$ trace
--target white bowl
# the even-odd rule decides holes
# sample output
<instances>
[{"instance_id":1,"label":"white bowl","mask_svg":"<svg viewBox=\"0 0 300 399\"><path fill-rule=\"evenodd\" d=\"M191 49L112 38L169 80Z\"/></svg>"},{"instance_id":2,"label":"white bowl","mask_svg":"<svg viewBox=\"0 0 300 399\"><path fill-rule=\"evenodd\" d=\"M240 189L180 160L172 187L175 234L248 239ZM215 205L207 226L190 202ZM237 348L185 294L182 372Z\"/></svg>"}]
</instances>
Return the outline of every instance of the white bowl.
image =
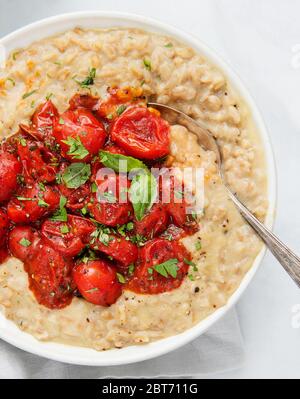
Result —
<instances>
[{"instance_id":1,"label":"white bowl","mask_svg":"<svg viewBox=\"0 0 300 399\"><path fill-rule=\"evenodd\" d=\"M84 12L60 15L36 22L14 32L0 40L0 45L4 46L7 54L14 49L27 46L34 41L79 26L86 28L104 28L120 26L140 28L150 31L175 37L203 54L222 70L226 74L227 78L246 101L252 113L255 123L263 141L267 163L269 208L265 224L271 228L273 223L276 199L276 178L273 155L269 138L263 121L253 100L235 72L217 55L198 39L180 31L175 28L145 17L123 13L94 11L96 12ZM265 248L263 248L256 258L251 268L243 279L239 287L231 297L227 304L199 323L192 328L178 335L141 346L133 346L101 352L92 349L70 346L61 344L40 342L30 335L22 331L13 323L7 320L0 313L0 338L21 349L47 358L63 362L75 364L97 366L105 366L127 364L145 360L165 354L182 346L198 337L223 316L237 302L256 272L264 256Z\"/></svg>"}]
</instances>

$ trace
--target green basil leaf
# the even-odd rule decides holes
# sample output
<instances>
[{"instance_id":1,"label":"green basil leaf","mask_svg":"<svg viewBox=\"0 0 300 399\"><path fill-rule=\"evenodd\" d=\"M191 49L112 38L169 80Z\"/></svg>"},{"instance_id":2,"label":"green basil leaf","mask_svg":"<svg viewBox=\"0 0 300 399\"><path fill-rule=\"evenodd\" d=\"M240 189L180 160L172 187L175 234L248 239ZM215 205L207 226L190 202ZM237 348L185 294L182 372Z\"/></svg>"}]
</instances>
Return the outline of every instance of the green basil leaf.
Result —
<instances>
[{"instance_id":1,"label":"green basil leaf","mask_svg":"<svg viewBox=\"0 0 300 399\"><path fill-rule=\"evenodd\" d=\"M135 169L139 169L148 170L147 166L141 161L135 158L128 156L127 156L120 154L115 154L105 151L100 151L100 154L99 152L101 162L108 168L110 168L117 172L130 172ZM125 161L127 162L127 166L126 170L120 170L120 161Z\"/></svg>"},{"instance_id":2,"label":"green basil leaf","mask_svg":"<svg viewBox=\"0 0 300 399\"><path fill-rule=\"evenodd\" d=\"M87 182L91 175L91 169L90 165L83 163L75 163L67 167L62 176L63 181L67 188L73 188L77 189L78 188L82 185Z\"/></svg>"},{"instance_id":3,"label":"green basil leaf","mask_svg":"<svg viewBox=\"0 0 300 399\"><path fill-rule=\"evenodd\" d=\"M59 208L50 219L54 221L56 221L67 222L68 218L67 211L65 207L65 206L67 202L67 198L63 196L60 196Z\"/></svg>"},{"instance_id":4,"label":"green basil leaf","mask_svg":"<svg viewBox=\"0 0 300 399\"><path fill-rule=\"evenodd\" d=\"M154 202L157 195L157 182L153 175L149 172L145 172L136 174L132 181L129 191L129 197L134 209L135 215L137 220L140 221L148 210L151 208Z\"/></svg>"}]
</instances>

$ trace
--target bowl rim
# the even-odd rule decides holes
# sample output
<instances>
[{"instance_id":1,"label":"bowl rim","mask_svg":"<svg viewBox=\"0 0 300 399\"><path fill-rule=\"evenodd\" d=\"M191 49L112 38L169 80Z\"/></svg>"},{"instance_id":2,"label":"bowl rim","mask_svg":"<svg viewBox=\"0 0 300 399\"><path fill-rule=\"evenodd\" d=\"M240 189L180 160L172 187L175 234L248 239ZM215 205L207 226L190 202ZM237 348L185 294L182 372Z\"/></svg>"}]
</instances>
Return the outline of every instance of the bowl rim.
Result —
<instances>
[{"instance_id":1,"label":"bowl rim","mask_svg":"<svg viewBox=\"0 0 300 399\"><path fill-rule=\"evenodd\" d=\"M255 126L262 140L266 162L268 182L268 196L269 206L265 223L268 227L273 228L276 207L277 189L277 177L272 146L265 124L254 100L236 72L213 50L196 37L170 25L145 16L129 13L109 11L86 11L61 14L40 20L20 28L0 39L0 44L10 52L14 49L26 46L35 41L78 26L94 28L119 27L131 27L144 29L151 32L164 34L173 37L200 52L214 64L222 70L228 80L245 101L251 112ZM0 311L0 338L18 348L36 355L57 361L72 364L94 366L109 366L130 364L147 360L163 355L181 347L197 338L222 317L234 306L252 279L261 263L267 248L264 246L236 290L225 305L191 328L177 335L139 346L133 346L101 352L88 348L84 348L56 343L39 341L29 334L20 330L13 322L6 319Z\"/></svg>"}]
</instances>

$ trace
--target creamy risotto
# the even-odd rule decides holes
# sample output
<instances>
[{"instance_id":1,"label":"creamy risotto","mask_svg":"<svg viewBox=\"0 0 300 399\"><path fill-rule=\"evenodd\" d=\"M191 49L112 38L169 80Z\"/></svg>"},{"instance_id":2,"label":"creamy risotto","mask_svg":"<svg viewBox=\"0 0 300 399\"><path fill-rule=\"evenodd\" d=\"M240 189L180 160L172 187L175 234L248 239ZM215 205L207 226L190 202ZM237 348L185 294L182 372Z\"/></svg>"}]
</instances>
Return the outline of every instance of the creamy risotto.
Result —
<instances>
[{"instance_id":1,"label":"creamy risotto","mask_svg":"<svg viewBox=\"0 0 300 399\"><path fill-rule=\"evenodd\" d=\"M6 137L18 131L20 124L28 124L34 109L48 97L61 113L67 109L70 98L77 92L105 98L107 88L116 86L141 88L144 95L162 103L173 105L195 118L205 122L221 144L225 159L226 177L232 188L260 220L264 219L268 205L266 199L267 186L263 148L247 106L230 85L223 73L200 54L171 38L133 29L83 30L78 28L35 43L24 49L19 49L10 55L4 70L0 70L0 137ZM0 266L0 308L7 318L13 321L23 330L42 340L55 341L102 350L146 343L177 334L191 327L225 304L250 268L262 245L252 230L243 220L227 196L218 176L214 155L200 148L194 135L181 126L171 126L171 143L168 161L172 166L187 167L201 167L205 169L205 203L203 215L199 216L199 231L180 240L193 257L188 275L179 288L153 295L140 294L125 289L117 302L109 307L97 306L76 296L70 305L62 309L51 309L39 304L28 286L28 277L20 260L12 257ZM90 70L96 70L93 85L86 87L77 83L84 81Z\"/></svg>"}]
</instances>

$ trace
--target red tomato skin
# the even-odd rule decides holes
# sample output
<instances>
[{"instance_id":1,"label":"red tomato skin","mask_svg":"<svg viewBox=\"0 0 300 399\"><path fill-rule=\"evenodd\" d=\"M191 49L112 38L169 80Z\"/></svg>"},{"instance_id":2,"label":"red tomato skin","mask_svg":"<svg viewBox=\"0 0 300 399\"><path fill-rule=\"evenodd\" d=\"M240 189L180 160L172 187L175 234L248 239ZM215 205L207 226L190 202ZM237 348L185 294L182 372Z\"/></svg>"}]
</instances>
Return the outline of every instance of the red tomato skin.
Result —
<instances>
[{"instance_id":1,"label":"red tomato skin","mask_svg":"<svg viewBox=\"0 0 300 399\"><path fill-rule=\"evenodd\" d=\"M115 226L124 224L131 220L133 216L133 208L128 198L128 190L130 186L130 181L127 179L120 180L120 177L113 174L105 179L96 178L96 183L98 187L97 192L92 197L92 201L87 205L90 212L98 222L110 226ZM113 196L115 200L114 204L108 201L102 196L107 192L113 190L112 196Z\"/></svg>"},{"instance_id":2,"label":"red tomato skin","mask_svg":"<svg viewBox=\"0 0 300 399\"><path fill-rule=\"evenodd\" d=\"M72 261L65 258L51 247L46 244L41 240L38 246L30 254L25 261L24 268L28 274L29 282L29 287L33 292L38 303L52 309L60 309L65 307L71 303L73 297L72 295L72 291L74 287L71 275L73 267L74 266Z\"/></svg>"},{"instance_id":3,"label":"red tomato skin","mask_svg":"<svg viewBox=\"0 0 300 399\"><path fill-rule=\"evenodd\" d=\"M57 190L49 186L45 186L45 191L41 190L38 184L34 184L26 187L18 192L18 197L28 198L34 200L20 200L16 197L10 200L7 206L7 210L8 218L12 221L17 224L27 224L38 220L53 212L58 208L59 204L60 196ZM43 207L38 205L39 200L45 201L49 206L47 207Z\"/></svg>"},{"instance_id":4,"label":"red tomato skin","mask_svg":"<svg viewBox=\"0 0 300 399\"><path fill-rule=\"evenodd\" d=\"M159 203L153 205L149 212L145 215L141 221L135 221L135 232L140 235L149 239L155 237L164 231L168 227L169 218L164 205Z\"/></svg>"},{"instance_id":5,"label":"red tomato skin","mask_svg":"<svg viewBox=\"0 0 300 399\"><path fill-rule=\"evenodd\" d=\"M73 279L80 293L87 301L99 306L109 306L115 303L122 293L122 286L117 279L116 270L108 264L110 263L103 260L93 260L86 263L78 263L73 270Z\"/></svg>"},{"instance_id":6,"label":"red tomato skin","mask_svg":"<svg viewBox=\"0 0 300 399\"><path fill-rule=\"evenodd\" d=\"M75 110L79 108L84 108L90 111L92 111L96 109L99 102L99 98L93 96L88 94L75 94L71 99L69 102L69 109L71 110Z\"/></svg>"},{"instance_id":7,"label":"red tomato skin","mask_svg":"<svg viewBox=\"0 0 300 399\"><path fill-rule=\"evenodd\" d=\"M169 154L170 140L170 125L160 117L155 114L150 112L146 107L136 106L132 106L125 111L117 118L116 118L111 127L110 134L111 140L125 150L128 155L139 158L152 160L154 159L161 158Z\"/></svg>"},{"instance_id":8,"label":"red tomato skin","mask_svg":"<svg viewBox=\"0 0 300 399\"><path fill-rule=\"evenodd\" d=\"M59 114L57 109L50 99L44 103L39 105L39 106L34 113L31 119L32 123L29 127L23 124L20 125L21 129L31 136L37 140L46 141L52 141L53 126L56 119L58 118Z\"/></svg>"},{"instance_id":9,"label":"red tomato skin","mask_svg":"<svg viewBox=\"0 0 300 399\"><path fill-rule=\"evenodd\" d=\"M90 234L96 229L93 223L88 221L88 220L78 216L68 215L68 222L63 222L48 220L45 221L42 226L42 235L47 243L62 254L67 257L73 257L79 254L81 250L83 250L89 240ZM62 227L67 227L69 231L66 233L62 233Z\"/></svg>"},{"instance_id":10,"label":"red tomato skin","mask_svg":"<svg viewBox=\"0 0 300 399\"><path fill-rule=\"evenodd\" d=\"M128 283L126 288L135 292L143 294L157 294L173 290L179 287L187 274L189 266L184 262L184 258L190 260L190 255L188 252L179 241L169 241L162 238L157 238L148 242L139 250L139 257L133 277ZM177 265L178 269L176 278L170 277L172 276L165 277L156 272L152 267L156 265L164 262L170 259L178 259L178 264ZM153 270L152 274L149 274L149 267Z\"/></svg>"},{"instance_id":11,"label":"red tomato skin","mask_svg":"<svg viewBox=\"0 0 300 399\"><path fill-rule=\"evenodd\" d=\"M68 188L63 184L59 184L58 188L61 194L67 198L67 201L66 208L73 212L75 212L81 210L88 203L91 193L90 183L86 183L77 189L72 189Z\"/></svg>"},{"instance_id":12,"label":"red tomato skin","mask_svg":"<svg viewBox=\"0 0 300 399\"><path fill-rule=\"evenodd\" d=\"M0 203L3 202L8 201L18 186L17 178L18 174L20 174L22 170L22 166L15 156L7 152L0 152Z\"/></svg>"},{"instance_id":13,"label":"red tomato skin","mask_svg":"<svg viewBox=\"0 0 300 399\"><path fill-rule=\"evenodd\" d=\"M126 151L122 148L112 143L108 143L103 149L105 151L107 151L111 153L116 154L126 155Z\"/></svg>"},{"instance_id":14,"label":"red tomato skin","mask_svg":"<svg viewBox=\"0 0 300 399\"><path fill-rule=\"evenodd\" d=\"M8 257L9 256L8 251L6 247L2 247L1 249L0 247L0 265L6 261Z\"/></svg>"},{"instance_id":15,"label":"red tomato skin","mask_svg":"<svg viewBox=\"0 0 300 399\"><path fill-rule=\"evenodd\" d=\"M8 245L10 253L15 257L19 259L24 263L31 253L35 250L38 245L40 241L40 237L38 233L34 229L29 226L16 226L9 232L8 241ZM23 238L27 240L31 243L28 247L20 245L20 242Z\"/></svg>"},{"instance_id":16,"label":"red tomato skin","mask_svg":"<svg viewBox=\"0 0 300 399\"><path fill-rule=\"evenodd\" d=\"M7 232L8 232L9 222L6 212L4 210L0 209L0 247L1 247L5 244Z\"/></svg>"},{"instance_id":17,"label":"red tomato skin","mask_svg":"<svg viewBox=\"0 0 300 399\"><path fill-rule=\"evenodd\" d=\"M93 156L97 155L99 151L103 146L106 138L106 133L103 124L89 111L83 108L79 108L73 111L71 110L64 112L54 125L54 136L60 145L63 156L71 162L90 162ZM80 138L82 144L90 154L82 159L77 159L68 154L70 148L68 144L63 143L71 137L75 139ZM64 121L64 124L60 123L60 119Z\"/></svg>"},{"instance_id":18,"label":"red tomato skin","mask_svg":"<svg viewBox=\"0 0 300 399\"><path fill-rule=\"evenodd\" d=\"M91 241L90 245L93 250L102 252L111 257L116 261L121 264L121 268L126 268L131 264L135 263L137 259L138 255L138 250L136 246L132 242L127 240L123 237L118 237L111 234L110 239L107 245L103 244L100 240Z\"/></svg>"},{"instance_id":19,"label":"red tomato skin","mask_svg":"<svg viewBox=\"0 0 300 399\"><path fill-rule=\"evenodd\" d=\"M23 167L23 173L26 182L38 181L45 182L49 183L54 181L56 177L56 168L52 166L47 164L43 158L42 151L47 151L42 144L31 141L26 141L26 145L18 144L18 154L22 163Z\"/></svg>"}]
</instances>

